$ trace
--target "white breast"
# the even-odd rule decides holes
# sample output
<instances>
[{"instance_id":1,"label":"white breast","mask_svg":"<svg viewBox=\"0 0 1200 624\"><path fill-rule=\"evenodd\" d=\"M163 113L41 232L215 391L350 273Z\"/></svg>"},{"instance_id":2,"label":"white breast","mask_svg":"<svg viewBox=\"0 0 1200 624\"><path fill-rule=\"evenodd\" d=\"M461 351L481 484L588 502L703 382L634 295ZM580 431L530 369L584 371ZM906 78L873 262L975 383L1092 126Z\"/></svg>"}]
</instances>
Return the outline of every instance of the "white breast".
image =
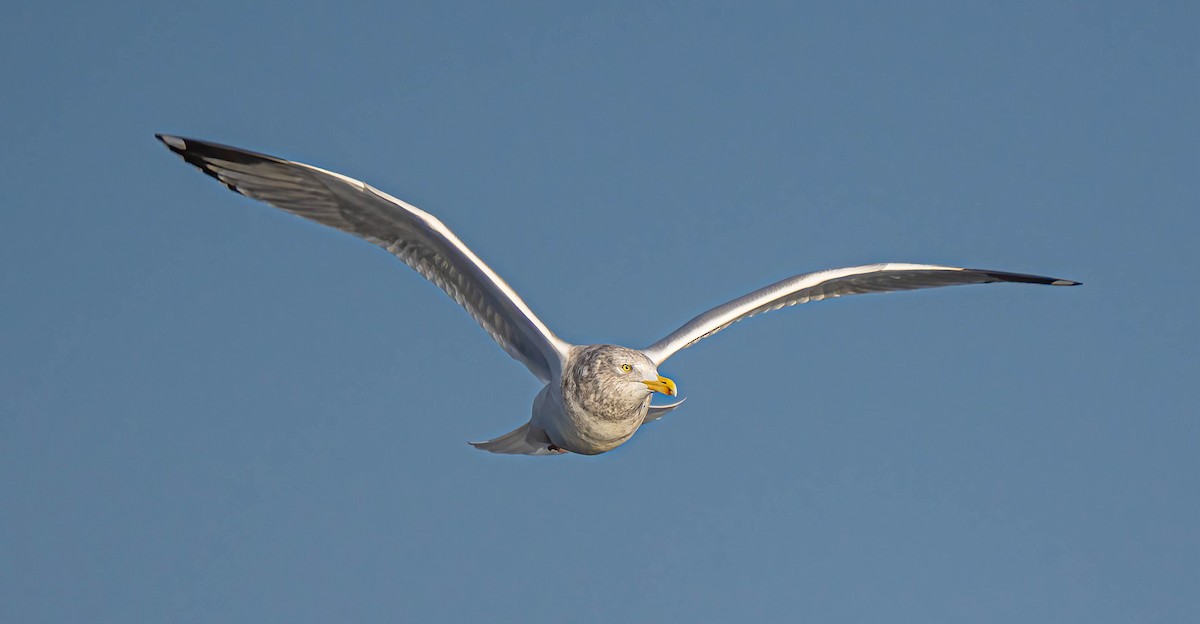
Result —
<instances>
[{"instance_id":1,"label":"white breast","mask_svg":"<svg viewBox=\"0 0 1200 624\"><path fill-rule=\"evenodd\" d=\"M571 452L590 455L602 453L617 447L632 437L643 421L650 397L638 412L631 414L630 418L614 420L595 417L582 410L568 410L563 402L560 388L555 384L548 384L534 399L531 422L546 433L554 444Z\"/></svg>"}]
</instances>

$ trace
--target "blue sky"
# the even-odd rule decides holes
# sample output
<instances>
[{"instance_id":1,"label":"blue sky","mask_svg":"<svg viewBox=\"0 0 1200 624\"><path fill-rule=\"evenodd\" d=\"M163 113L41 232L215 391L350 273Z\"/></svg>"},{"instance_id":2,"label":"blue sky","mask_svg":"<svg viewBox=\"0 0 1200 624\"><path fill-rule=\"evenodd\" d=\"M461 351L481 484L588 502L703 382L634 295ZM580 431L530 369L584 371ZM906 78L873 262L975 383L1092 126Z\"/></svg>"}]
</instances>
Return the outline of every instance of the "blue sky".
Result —
<instances>
[{"instance_id":1,"label":"blue sky","mask_svg":"<svg viewBox=\"0 0 1200 624\"><path fill-rule=\"evenodd\" d=\"M10 7L2 24L0 272L0 621L15 622L723 621L770 618L833 622L1185 622L1200 609L1200 486L1196 267L1200 160L1200 13L1194 3L604 3L392 3L356 6L211 1L187 6L160 3ZM800 306L741 323L664 364L689 403L602 457L511 458L479 453L464 443L506 432L527 419L537 383L440 291L378 249L232 194L185 165L152 139L156 131L209 139L308 162L362 179L441 217L567 341L648 345L704 309L796 272L882 261L929 262L1048 274L1086 282L1076 289L999 285L864 297Z\"/></svg>"}]
</instances>

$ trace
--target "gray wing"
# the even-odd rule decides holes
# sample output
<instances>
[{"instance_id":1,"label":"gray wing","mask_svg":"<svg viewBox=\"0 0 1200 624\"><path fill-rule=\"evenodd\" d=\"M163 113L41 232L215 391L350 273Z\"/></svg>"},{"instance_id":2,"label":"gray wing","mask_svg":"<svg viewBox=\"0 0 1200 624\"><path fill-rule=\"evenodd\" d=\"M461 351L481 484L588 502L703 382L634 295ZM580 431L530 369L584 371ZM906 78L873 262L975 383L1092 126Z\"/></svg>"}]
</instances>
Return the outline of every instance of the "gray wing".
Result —
<instances>
[{"instance_id":1,"label":"gray wing","mask_svg":"<svg viewBox=\"0 0 1200 624\"><path fill-rule=\"evenodd\" d=\"M466 310L502 348L544 382L549 382L560 370L570 345L553 334L532 312L510 286L475 255L447 227L432 215L359 181L312 166L213 143L165 135L155 135L173 152L236 192L313 221L353 234L390 252L447 293Z\"/></svg>"},{"instance_id":2,"label":"gray wing","mask_svg":"<svg viewBox=\"0 0 1200 624\"><path fill-rule=\"evenodd\" d=\"M836 269L798 275L765 287L703 313L643 351L657 365L676 353L740 320L765 312L803 303L848 295L995 282L1014 282L1064 286L1079 285L1074 281L1054 278L996 271L916 264L889 263Z\"/></svg>"},{"instance_id":3,"label":"gray wing","mask_svg":"<svg viewBox=\"0 0 1200 624\"><path fill-rule=\"evenodd\" d=\"M643 420L643 425L657 420L679 407L686 399L686 397L674 403L662 405L650 405L646 415Z\"/></svg>"}]
</instances>

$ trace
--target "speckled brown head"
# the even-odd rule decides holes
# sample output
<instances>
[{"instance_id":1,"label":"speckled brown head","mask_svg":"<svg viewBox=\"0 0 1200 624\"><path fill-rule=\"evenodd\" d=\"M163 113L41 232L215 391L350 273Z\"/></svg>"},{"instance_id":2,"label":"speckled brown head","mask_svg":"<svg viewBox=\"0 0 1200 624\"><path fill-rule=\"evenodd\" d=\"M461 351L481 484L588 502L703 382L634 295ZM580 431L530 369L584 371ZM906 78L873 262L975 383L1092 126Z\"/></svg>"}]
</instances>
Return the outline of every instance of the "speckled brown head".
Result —
<instances>
[{"instance_id":1,"label":"speckled brown head","mask_svg":"<svg viewBox=\"0 0 1200 624\"><path fill-rule=\"evenodd\" d=\"M610 420L640 419L644 417L654 391L674 397L677 393L675 382L667 378L660 376L654 363L640 351L615 345L591 345L576 348L562 376L562 392L568 411L582 410L595 418Z\"/></svg>"}]
</instances>

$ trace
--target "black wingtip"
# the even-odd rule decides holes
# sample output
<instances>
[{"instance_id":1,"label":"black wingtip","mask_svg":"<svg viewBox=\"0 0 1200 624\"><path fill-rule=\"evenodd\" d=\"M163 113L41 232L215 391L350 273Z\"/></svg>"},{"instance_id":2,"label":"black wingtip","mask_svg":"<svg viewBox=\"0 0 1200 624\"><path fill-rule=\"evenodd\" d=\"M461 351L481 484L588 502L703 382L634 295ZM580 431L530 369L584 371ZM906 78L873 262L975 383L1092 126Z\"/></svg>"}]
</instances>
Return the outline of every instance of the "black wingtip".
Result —
<instances>
[{"instance_id":1,"label":"black wingtip","mask_svg":"<svg viewBox=\"0 0 1200 624\"><path fill-rule=\"evenodd\" d=\"M216 170L205 161L206 156L223 156L229 160L236 160L238 152L233 148L166 134L156 133L155 137L169 149L181 157L186 162L194 166L204 173L215 179L230 190L239 194L243 194L236 186L222 179Z\"/></svg>"},{"instance_id":2,"label":"black wingtip","mask_svg":"<svg viewBox=\"0 0 1200 624\"><path fill-rule=\"evenodd\" d=\"M180 137L158 133L157 132L154 136L168 148L177 153L182 153L186 148L186 141Z\"/></svg>"},{"instance_id":3,"label":"black wingtip","mask_svg":"<svg viewBox=\"0 0 1200 624\"><path fill-rule=\"evenodd\" d=\"M999 271L982 271L995 281L1008 282L1026 283L1057 286L1075 286L1082 284L1076 281L1036 275L1005 272Z\"/></svg>"},{"instance_id":4,"label":"black wingtip","mask_svg":"<svg viewBox=\"0 0 1200 624\"><path fill-rule=\"evenodd\" d=\"M171 150L185 157L189 162L193 162L192 158L199 159L210 158L232 162L250 164L254 164L265 160L278 163L285 163L289 162L280 158L257 152L214 142L166 134L156 133L155 136Z\"/></svg>"}]
</instances>

